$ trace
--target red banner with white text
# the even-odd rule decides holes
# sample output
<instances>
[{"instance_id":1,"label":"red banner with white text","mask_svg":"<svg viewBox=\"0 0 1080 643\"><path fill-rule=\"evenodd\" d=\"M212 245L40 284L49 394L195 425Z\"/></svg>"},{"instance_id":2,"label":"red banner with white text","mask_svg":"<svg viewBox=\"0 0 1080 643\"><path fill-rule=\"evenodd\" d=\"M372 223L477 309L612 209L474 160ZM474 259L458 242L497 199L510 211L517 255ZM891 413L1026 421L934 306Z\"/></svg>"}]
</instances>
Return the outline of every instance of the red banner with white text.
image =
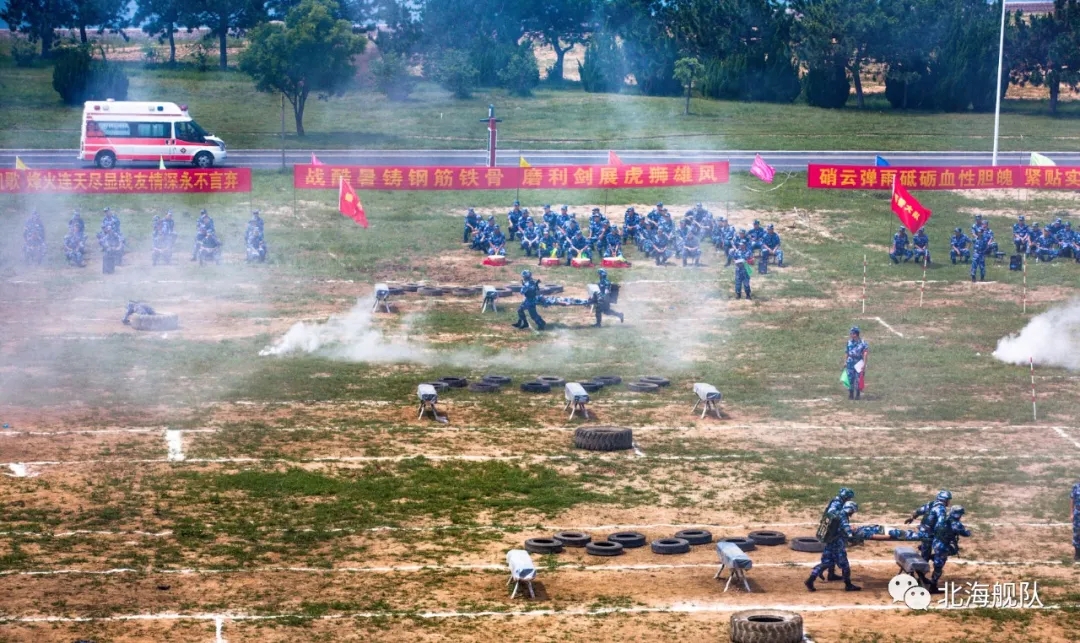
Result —
<instances>
[{"instance_id":1,"label":"red banner with white text","mask_svg":"<svg viewBox=\"0 0 1080 643\"><path fill-rule=\"evenodd\" d=\"M901 186L910 190L952 190L1017 188L1026 189L1054 189L1073 190L1080 189L1080 167L1056 166L991 166L913 167L853 165L809 164L808 169L808 187L826 189L860 189L891 190L894 177Z\"/></svg>"},{"instance_id":2,"label":"red banner with white text","mask_svg":"<svg viewBox=\"0 0 1080 643\"><path fill-rule=\"evenodd\" d=\"M391 166L294 165L294 187L298 189L337 189L342 177L356 190L446 190L646 188L703 185L728 183L730 166L726 160L708 163L633 164L618 166L543 166L527 167Z\"/></svg>"},{"instance_id":3,"label":"red banner with white text","mask_svg":"<svg viewBox=\"0 0 1080 643\"><path fill-rule=\"evenodd\" d=\"M64 194L110 193L120 194L153 193L242 193L251 192L252 186L251 169L247 168L211 168L207 169L118 169L110 170L88 169L50 169L0 170L0 193L41 193Z\"/></svg>"}]
</instances>

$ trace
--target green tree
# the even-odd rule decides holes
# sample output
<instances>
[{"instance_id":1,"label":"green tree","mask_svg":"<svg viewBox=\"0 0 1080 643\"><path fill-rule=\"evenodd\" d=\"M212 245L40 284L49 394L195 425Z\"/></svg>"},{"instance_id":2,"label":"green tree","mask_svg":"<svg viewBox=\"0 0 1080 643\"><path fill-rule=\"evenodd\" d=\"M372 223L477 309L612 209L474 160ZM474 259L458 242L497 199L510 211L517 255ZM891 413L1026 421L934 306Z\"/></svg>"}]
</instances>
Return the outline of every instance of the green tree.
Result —
<instances>
[{"instance_id":1,"label":"green tree","mask_svg":"<svg viewBox=\"0 0 1080 643\"><path fill-rule=\"evenodd\" d=\"M90 45L78 44L59 47L54 51L56 60L53 70L53 87L60 95L63 102L69 105L79 105L88 100L103 100L111 98L117 100L127 100L128 80L122 69L104 59L95 60L92 55Z\"/></svg>"},{"instance_id":2,"label":"green tree","mask_svg":"<svg viewBox=\"0 0 1080 643\"><path fill-rule=\"evenodd\" d=\"M676 61L674 67L674 76L685 88L685 96L684 115L690 115L690 105L694 83L701 79L704 67L700 61L695 57L683 57Z\"/></svg>"},{"instance_id":3,"label":"green tree","mask_svg":"<svg viewBox=\"0 0 1080 643\"><path fill-rule=\"evenodd\" d=\"M1014 61L1010 68L1011 78L1020 84L1030 83L1036 86L1046 85L1049 91L1049 110L1052 115L1057 113L1062 85L1075 91L1080 87L1080 0L1055 0L1053 13L1042 16L1030 16L1028 20L1018 13L1012 16L1013 37L1009 42L1016 54L1009 57Z\"/></svg>"},{"instance_id":4,"label":"green tree","mask_svg":"<svg viewBox=\"0 0 1080 643\"><path fill-rule=\"evenodd\" d=\"M479 73L466 52L454 49L450 49L440 52L430 63L430 76L445 89L453 92L454 96L461 99L469 98L476 85Z\"/></svg>"},{"instance_id":5,"label":"green tree","mask_svg":"<svg viewBox=\"0 0 1080 643\"><path fill-rule=\"evenodd\" d=\"M373 60L370 64L370 70L374 80L376 88L390 99L399 101L407 99L416 84L416 80L410 72L408 60L400 54L390 51L382 53L379 59Z\"/></svg>"},{"instance_id":6,"label":"green tree","mask_svg":"<svg viewBox=\"0 0 1080 643\"><path fill-rule=\"evenodd\" d=\"M267 17L265 0L191 0L189 7L193 20L189 27L206 26L218 40L219 50L219 64L221 69L227 69L227 39L230 34L237 34L256 25Z\"/></svg>"},{"instance_id":7,"label":"green tree","mask_svg":"<svg viewBox=\"0 0 1080 643\"><path fill-rule=\"evenodd\" d=\"M128 4L127 0L69 0L72 9L70 26L78 29L81 42L85 44L89 42L87 31L88 27L98 27L98 33L103 33L107 30L112 30L118 32L127 39L122 30L127 24L127 18Z\"/></svg>"},{"instance_id":8,"label":"green tree","mask_svg":"<svg viewBox=\"0 0 1080 643\"><path fill-rule=\"evenodd\" d=\"M303 119L305 106L311 91L326 95L338 94L352 78L355 72L351 57L362 52L366 45L366 37L353 34L351 24L347 21L333 18L337 9L334 0L304 0L301 4L290 11L284 25L275 23L262 24L251 31L248 48L241 54L240 68L254 78L258 90L265 92L281 92L292 104L297 134L304 137Z\"/></svg>"},{"instance_id":9,"label":"green tree","mask_svg":"<svg viewBox=\"0 0 1080 643\"><path fill-rule=\"evenodd\" d=\"M531 40L525 39L511 56L504 67L498 71L498 78L506 88L516 95L524 97L531 95L532 91L539 83L539 70Z\"/></svg>"},{"instance_id":10,"label":"green tree","mask_svg":"<svg viewBox=\"0 0 1080 643\"><path fill-rule=\"evenodd\" d=\"M623 87L626 74L624 61L621 49L613 36L604 30L593 34L586 49L583 62L578 62L579 74L584 91L592 93L618 93Z\"/></svg>"},{"instance_id":11,"label":"green tree","mask_svg":"<svg viewBox=\"0 0 1080 643\"><path fill-rule=\"evenodd\" d=\"M47 57L51 56L56 29L68 25L71 19L71 6L67 0L8 0L5 7L0 10L0 19L7 23L12 30L16 30L28 35L33 43L40 40L42 56Z\"/></svg>"},{"instance_id":12,"label":"green tree","mask_svg":"<svg viewBox=\"0 0 1080 643\"><path fill-rule=\"evenodd\" d=\"M590 34L597 29L593 21L594 9L592 0L546 0L542 2L526 3L525 27L528 31L539 34L553 49L557 58L548 73L548 81L559 82L563 81L565 54L572 49L575 44L584 43Z\"/></svg>"},{"instance_id":13,"label":"green tree","mask_svg":"<svg viewBox=\"0 0 1080 643\"><path fill-rule=\"evenodd\" d=\"M133 23L142 25L142 30L148 35L158 37L159 42L168 42L170 52L169 59L169 64L176 64L176 52L175 35L181 26L185 26L196 19L188 13L190 3L186 0L139 0Z\"/></svg>"},{"instance_id":14,"label":"green tree","mask_svg":"<svg viewBox=\"0 0 1080 643\"><path fill-rule=\"evenodd\" d=\"M854 84L858 108L862 109L865 105L861 76L862 68L870 59L876 47L886 32L887 19L880 0L794 0L791 7L800 17L794 24L792 36L795 50L800 60L809 67L820 68L828 61L842 60ZM835 72L828 72L828 76L835 76Z\"/></svg>"}]
</instances>

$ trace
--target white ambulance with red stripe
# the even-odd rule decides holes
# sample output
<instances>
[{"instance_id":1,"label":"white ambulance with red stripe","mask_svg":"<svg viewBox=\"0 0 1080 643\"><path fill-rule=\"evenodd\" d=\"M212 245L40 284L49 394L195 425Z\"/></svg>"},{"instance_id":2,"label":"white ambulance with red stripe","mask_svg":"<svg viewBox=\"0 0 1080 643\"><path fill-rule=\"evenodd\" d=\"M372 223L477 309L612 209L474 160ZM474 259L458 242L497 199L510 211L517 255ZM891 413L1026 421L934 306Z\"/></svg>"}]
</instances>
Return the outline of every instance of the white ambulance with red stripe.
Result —
<instances>
[{"instance_id":1,"label":"white ambulance with red stripe","mask_svg":"<svg viewBox=\"0 0 1080 643\"><path fill-rule=\"evenodd\" d=\"M226 145L221 139L208 134L188 114L186 105L164 102L142 102L110 101L86 101L84 105L79 160L92 161L100 168L111 169L119 162L159 162L188 163L204 169L226 160Z\"/></svg>"}]
</instances>

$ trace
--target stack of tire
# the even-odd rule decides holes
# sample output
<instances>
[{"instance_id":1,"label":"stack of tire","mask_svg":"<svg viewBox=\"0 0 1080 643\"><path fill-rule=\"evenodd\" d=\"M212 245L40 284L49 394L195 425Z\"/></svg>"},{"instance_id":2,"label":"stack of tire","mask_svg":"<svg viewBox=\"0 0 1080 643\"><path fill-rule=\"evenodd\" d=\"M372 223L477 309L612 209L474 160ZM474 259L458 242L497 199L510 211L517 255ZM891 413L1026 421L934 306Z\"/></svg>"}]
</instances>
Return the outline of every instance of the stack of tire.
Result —
<instances>
[{"instance_id":1,"label":"stack of tire","mask_svg":"<svg viewBox=\"0 0 1080 643\"><path fill-rule=\"evenodd\" d=\"M687 529L676 533L673 538L660 538L649 542L646 535L636 531L625 531L612 533L604 540L593 541L591 536L583 532L569 531L558 532L549 538L532 538L525 541L524 548L531 553L546 554L555 554L562 553L566 547L577 548L584 548L586 553L595 556L616 556L621 554L627 549L639 548L649 544L652 552L661 555L688 553L693 545L709 545L713 540L712 534L707 530L699 529Z\"/></svg>"},{"instance_id":2,"label":"stack of tire","mask_svg":"<svg viewBox=\"0 0 1080 643\"><path fill-rule=\"evenodd\" d=\"M472 392L487 393L491 393L498 392L502 386L509 384L513 381L510 377L491 374L493 375L485 375L481 380L470 383L468 379L463 377L450 376L446 376L433 381L423 383L432 385L440 393L452 389L459 389L466 388Z\"/></svg>"},{"instance_id":3,"label":"stack of tire","mask_svg":"<svg viewBox=\"0 0 1080 643\"><path fill-rule=\"evenodd\" d=\"M566 379L558 376L548 375L540 375L533 380L522 383L520 387L523 392L534 393L547 393L560 388L567 383ZM595 393L606 387L619 385L623 381L621 377L612 375L595 376L590 380L577 380L587 393Z\"/></svg>"},{"instance_id":4,"label":"stack of tire","mask_svg":"<svg viewBox=\"0 0 1080 643\"><path fill-rule=\"evenodd\" d=\"M642 376L635 382L628 382L626 386L629 391L636 392L653 393L659 391L662 387L666 387L670 385L670 380L657 376Z\"/></svg>"},{"instance_id":5,"label":"stack of tire","mask_svg":"<svg viewBox=\"0 0 1080 643\"><path fill-rule=\"evenodd\" d=\"M760 530L751 532L745 537L733 537L721 538L717 540L732 543L739 547L742 551L747 552L755 550L759 546L764 546L768 547L781 545L787 542L786 535L781 532L769 530Z\"/></svg>"}]
</instances>

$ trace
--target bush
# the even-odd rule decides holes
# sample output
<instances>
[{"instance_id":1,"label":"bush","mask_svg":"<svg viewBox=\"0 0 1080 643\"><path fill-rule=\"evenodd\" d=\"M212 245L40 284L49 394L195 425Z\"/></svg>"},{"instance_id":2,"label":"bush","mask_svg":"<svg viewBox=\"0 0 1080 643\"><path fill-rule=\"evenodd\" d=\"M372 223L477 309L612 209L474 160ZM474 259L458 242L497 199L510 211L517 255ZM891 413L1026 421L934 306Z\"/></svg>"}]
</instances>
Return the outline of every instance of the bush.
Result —
<instances>
[{"instance_id":1,"label":"bush","mask_svg":"<svg viewBox=\"0 0 1080 643\"><path fill-rule=\"evenodd\" d=\"M416 78L410 74L407 57L393 52L384 52L380 58L371 62L370 69L377 90L387 96L390 100L401 101L406 100L416 85Z\"/></svg>"},{"instance_id":2,"label":"bush","mask_svg":"<svg viewBox=\"0 0 1080 643\"><path fill-rule=\"evenodd\" d=\"M904 63L891 63L886 73L885 80L885 95L891 106L897 109L932 109L934 84L928 64L924 60Z\"/></svg>"},{"instance_id":3,"label":"bush","mask_svg":"<svg viewBox=\"0 0 1080 643\"><path fill-rule=\"evenodd\" d=\"M512 57L517 53L516 45L498 41L492 38L480 38L475 40L469 45L468 52L469 61L477 71L477 85L491 87L502 85L499 73L508 66Z\"/></svg>"},{"instance_id":4,"label":"bush","mask_svg":"<svg viewBox=\"0 0 1080 643\"><path fill-rule=\"evenodd\" d=\"M12 37L11 53L17 67L21 67L25 68L33 66L38 57L38 47L35 43L23 38Z\"/></svg>"},{"instance_id":5,"label":"bush","mask_svg":"<svg viewBox=\"0 0 1080 643\"><path fill-rule=\"evenodd\" d=\"M458 98L469 98L476 85L479 73L476 67L470 62L469 57L466 53L455 49L449 49L444 51L433 61L431 77L444 88L450 91Z\"/></svg>"},{"instance_id":6,"label":"bush","mask_svg":"<svg viewBox=\"0 0 1080 643\"><path fill-rule=\"evenodd\" d=\"M97 61L93 60L88 45L58 47L54 53L55 63L53 75L53 86L65 104L78 105L88 100L104 100L110 98L126 101L129 83L127 76L120 67L103 60Z\"/></svg>"},{"instance_id":7,"label":"bush","mask_svg":"<svg viewBox=\"0 0 1080 643\"><path fill-rule=\"evenodd\" d=\"M213 43L205 37L195 42L188 56L191 61L198 71L203 72L207 71L215 59L214 47Z\"/></svg>"},{"instance_id":8,"label":"bush","mask_svg":"<svg viewBox=\"0 0 1080 643\"><path fill-rule=\"evenodd\" d=\"M722 59L712 58L705 60L703 76L700 85L701 92L704 96L716 99L733 100L738 100L743 98L746 61L745 55L735 54Z\"/></svg>"},{"instance_id":9,"label":"bush","mask_svg":"<svg viewBox=\"0 0 1080 643\"><path fill-rule=\"evenodd\" d=\"M704 96L720 99L788 103L798 97L801 87L796 70L785 50L781 49L769 55L768 59L758 54L733 54L722 60L714 58L706 61L700 88Z\"/></svg>"},{"instance_id":10,"label":"bush","mask_svg":"<svg viewBox=\"0 0 1080 643\"><path fill-rule=\"evenodd\" d=\"M503 85L512 93L522 97L531 95L533 90L540 82L538 65L531 40L526 39L518 47L516 51L509 59L505 67L498 72L498 76Z\"/></svg>"},{"instance_id":11,"label":"bush","mask_svg":"<svg viewBox=\"0 0 1080 643\"><path fill-rule=\"evenodd\" d=\"M803 82L803 87L808 105L826 108L840 108L844 107L850 95L850 84L843 64L834 64L821 68L813 68L808 71Z\"/></svg>"},{"instance_id":12,"label":"bush","mask_svg":"<svg viewBox=\"0 0 1080 643\"><path fill-rule=\"evenodd\" d=\"M613 37L607 34L602 33L593 36L586 49L583 62L579 62L578 66L582 87L586 92L595 93L618 93L623 87L626 73L625 66L621 50Z\"/></svg>"}]
</instances>

